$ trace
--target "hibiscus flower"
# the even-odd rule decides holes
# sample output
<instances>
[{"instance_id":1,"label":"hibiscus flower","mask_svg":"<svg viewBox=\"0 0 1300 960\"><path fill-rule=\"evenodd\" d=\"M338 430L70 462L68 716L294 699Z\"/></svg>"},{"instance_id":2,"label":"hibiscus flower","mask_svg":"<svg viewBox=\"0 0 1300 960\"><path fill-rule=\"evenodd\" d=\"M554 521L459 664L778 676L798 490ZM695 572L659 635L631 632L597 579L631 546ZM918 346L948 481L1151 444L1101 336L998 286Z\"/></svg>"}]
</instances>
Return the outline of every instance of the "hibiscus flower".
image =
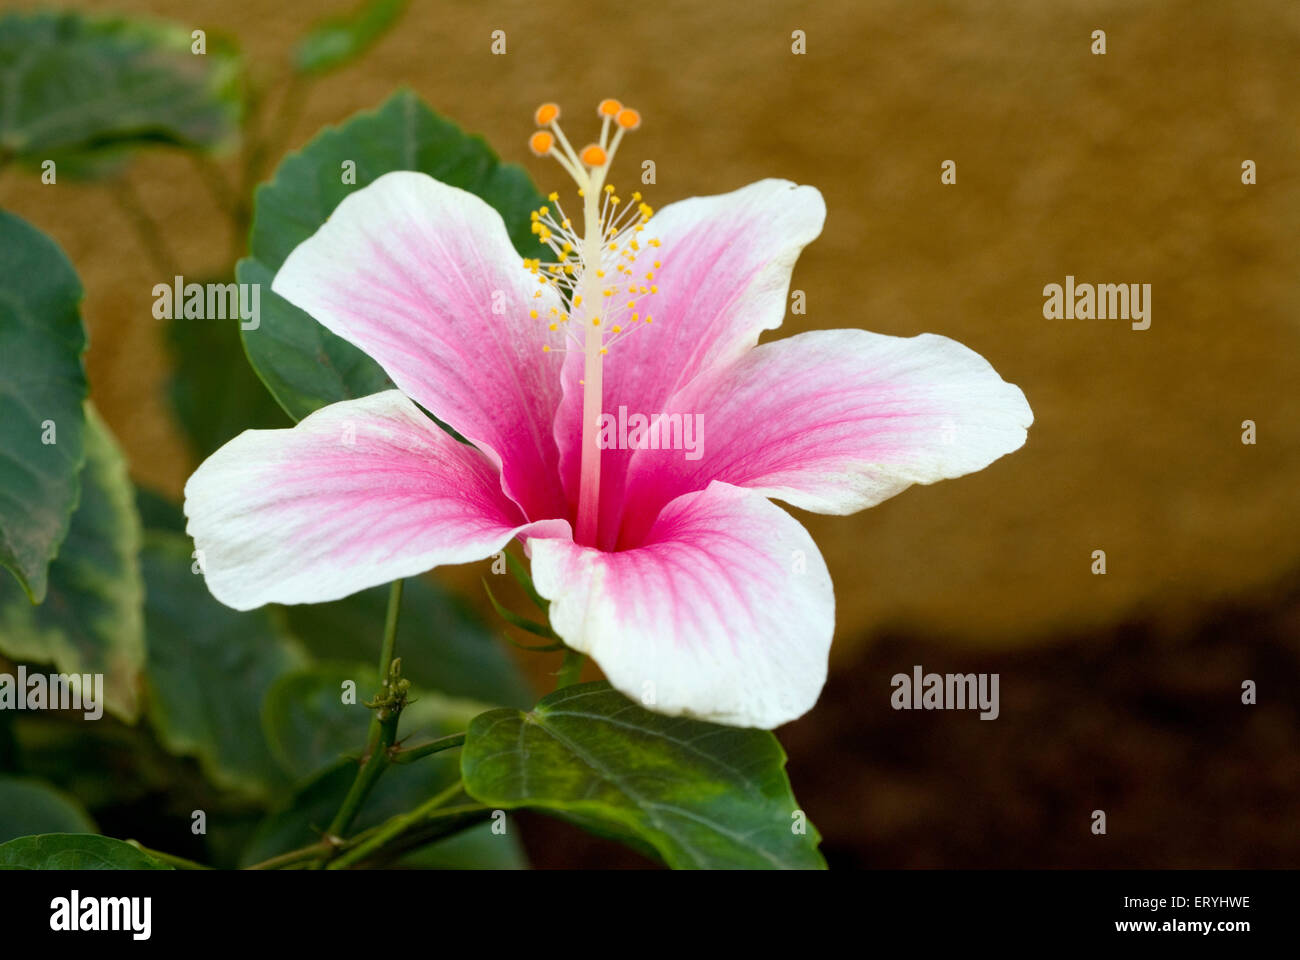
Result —
<instances>
[{"instance_id":1,"label":"hibiscus flower","mask_svg":"<svg viewBox=\"0 0 1300 960\"><path fill-rule=\"evenodd\" d=\"M758 345L759 334L782 324L795 258L821 232L826 208L816 188L768 179L724 195L687 199L654 213L636 193L625 201L605 180L620 142L641 118L615 101L603 101L600 141L573 150L550 103L538 109L533 152L554 157L578 184L581 213L566 215L555 193L533 216L533 229L551 257L520 262L499 213L475 196L416 172L391 172L343 200L325 224L287 257L271 288L378 361L398 389L321 408L290 429L245 431L210 457L187 482L185 509L211 593L230 607L324 602L438 566L484 560L519 538L558 637L596 660L613 686L658 712L771 729L808 711L823 688L834 624L834 593L825 563L805 528L773 500L818 513L845 515L872 506L908 487L971 473L1022 445L1033 416L1022 393L973 351L943 336L892 337L851 329L808 332ZM637 420L628 437L609 427L612 414L625 408L664 428L656 444ZM695 453L682 449L669 425L674 415L701 428ZM460 433L456 439L424 411Z\"/></svg>"}]
</instances>

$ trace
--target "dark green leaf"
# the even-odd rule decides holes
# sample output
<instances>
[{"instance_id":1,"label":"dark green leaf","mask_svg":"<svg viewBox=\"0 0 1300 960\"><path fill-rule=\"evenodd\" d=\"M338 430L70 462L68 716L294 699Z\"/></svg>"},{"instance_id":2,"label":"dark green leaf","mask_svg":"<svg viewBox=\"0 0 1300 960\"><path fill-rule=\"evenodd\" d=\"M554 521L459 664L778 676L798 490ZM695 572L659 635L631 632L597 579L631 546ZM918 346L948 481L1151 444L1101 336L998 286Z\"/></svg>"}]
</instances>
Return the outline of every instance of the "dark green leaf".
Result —
<instances>
[{"instance_id":1,"label":"dark green leaf","mask_svg":"<svg viewBox=\"0 0 1300 960\"><path fill-rule=\"evenodd\" d=\"M97 832L95 825L80 803L53 787L39 780L0 775L0 843L21 837L47 833L92 834Z\"/></svg>"},{"instance_id":2,"label":"dark green leaf","mask_svg":"<svg viewBox=\"0 0 1300 960\"><path fill-rule=\"evenodd\" d=\"M101 836L55 833L19 838L0 845L0 870L167 870L171 868L123 841Z\"/></svg>"},{"instance_id":3,"label":"dark green leaf","mask_svg":"<svg viewBox=\"0 0 1300 960\"><path fill-rule=\"evenodd\" d=\"M137 144L160 143L206 148L220 145L234 134L239 114L239 64L229 46L208 35L206 55L192 53L191 29L165 24L88 16L67 12L12 13L0 19L0 157L9 154L34 164L46 159L85 163L87 157Z\"/></svg>"},{"instance_id":4,"label":"dark green leaf","mask_svg":"<svg viewBox=\"0 0 1300 960\"><path fill-rule=\"evenodd\" d=\"M293 56L295 69L307 73L321 73L337 68L358 56L381 37L399 18L407 6L407 0L367 0L352 12L320 21L296 45Z\"/></svg>"},{"instance_id":5,"label":"dark green leaf","mask_svg":"<svg viewBox=\"0 0 1300 960\"><path fill-rule=\"evenodd\" d=\"M493 807L530 807L600 826L613 835L630 835L649 845L673 868L820 868L825 864L817 850L819 835L798 808L784 771L785 753L769 732L720 726L688 718L668 717L647 711L601 682L566 687L544 698L530 714L506 709L485 713L471 724L462 754L462 772L466 789L476 800Z\"/></svg>"},{"instance_id":6,"label":"dark green leaf","mask_svg":"<svg viewBox=\"0 0 1300 960\"><path fill-rule=\"evenodd\" d=\"M144 530L159 530L182 534L185 533L186 519L180 506L156 491L137 485L135 492L136 507Z\"/></svg>"},{"instance_id":7,"label":"dark green leaf","mask_svg":"<svg viewBox=\"0 0 1300 960\"><path fill-rule=\"evenodd\" d=\"M84 459L84 403L87 387L82 358L87 340L78 307L83 292L73 267L52 239L14 215L0 211L0 354L4 359L0 371L0 564L12 570L33 602L44 600L48 567L67 533L72 512L78 501L78 475Z\"/></svg>"},{"instance_id":8,"label":"dark green leaf","mask_svg":"<svg viewBox=\"0 0 1300 960\"><path fill-rule=\"evenodd\" d=\"M143 584L139 567L141 532L126 464L110 433L89 404L85 408L86 462L80 477L81 499L58 557L50 567L48 593L44 604L34 607L13 583L0 583L0 649L13 658L35 663L54 664L61 672L103 674L103 707L129 721L138 713L138 687L145 659L143 623Z\"/></svg>"},{"instance_id":9,"label":"dark green leaf","mask_svg":"<svg viewBox=\"0 0 1300 960\"><path fill-rule=\"evenodd\" d=\"M497 705L525 707L536 699L496 635L468 606L426 576L406 580L395 650L402 657L404 674L416 685L451 696ZM283 608L290 628L317 658L325 660L377 660L389 589L382 585L326 604L296 605Z\"/></svg>"},{"instance_id":10,"label":"dark green leaf","mask_svg":"<svg viewBox=\"0 0 1300 960\"><path fill-rule=\"evenodd\" d=\"M374 361L269 290L272 279L291 251L319 228L345 196L393 170L417 170L478 195L502 214L517 248L535 254L537 243L530 231L529 211L543 202L522 168L502 164L482 139L464 134L457 126L434 113L410 91L400 91L377 110L355 116L341 126L323 131L300 151L285 158L270 183L257 188L250 257L239 262L236 275L241 283L262 283L260 327L242 331L249 358L268 388L289 414L297 420L328 403L365 396L390 387L389 379ZM342 183L343 161L355 162L356 185Z\"/></svg>"},{"instance_id":11,"label":"dark green leaf","mask_svg":"<svg viewBox=\"0 0 1300 960\"><path fill-rule=\"evenodd\" d=\"M148 668L149 718L164 746L173 753L197 757L206 775L217 785L263 798L288 785L288 779L270 753L262 735L261 710L264 697L276 679L306 661L297 644L280 630L270 611L237 612L213 599L201 574L193 572L195 561L190 541L174 534L151 532L146 535L142 561L147 588L146 623L149 642Z\"/></svg>"}]
</instances>

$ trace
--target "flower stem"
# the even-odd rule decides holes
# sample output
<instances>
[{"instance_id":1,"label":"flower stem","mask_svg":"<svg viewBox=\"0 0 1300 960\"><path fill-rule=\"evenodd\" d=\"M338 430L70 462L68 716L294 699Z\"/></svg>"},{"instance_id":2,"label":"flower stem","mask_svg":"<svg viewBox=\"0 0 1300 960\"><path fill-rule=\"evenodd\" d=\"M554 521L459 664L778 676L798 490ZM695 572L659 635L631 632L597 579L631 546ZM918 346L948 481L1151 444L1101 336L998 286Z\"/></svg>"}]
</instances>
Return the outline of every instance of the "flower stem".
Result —
<instances>
[{"instance_id":1,"label":"flower stem","mask_svg":"<svg viewBox=\"0 0 1300 960\"><path fill-rule=\"evenodd\" d=\"M434 821L482 813L489 808L481 804L473 803L440 809L444 803L463 792L463 783L459 780L412 811L394 816L368 835L366 839L331 862L327 869L342 869L360 862L374 855L400 838Z\"/></svg>"},{"instance_id":2,"label":"flower stem","mask_svg":"<svg viewBox=\"0 0 1300 960\"><path fill-rule=\"evenodd\" d=\"M391 586L379 664L380 691L375 700L375 712L372 718L365 760L326 834L326 841L336 844L350 827L375 784L391 761L389 750L396 740L397 727L404 702L401 693L393 690L392 685L397 682L400 662L393 659L404 581L398 578Z\"/></svg>"},{"instance_id":3,"label":"flower stem","mask_svg":"<svg viewBox=\"0 0 1300 960\"><path fill-rule=\"evenodd\" d=\"M414 762L427 756L458 747L464 744L466 737L466 733L459 733L440 738L436 740L410 748L400 748L390 751L390 762L402 764Z\"/></svg>"},{"instance_id":4,"label":"flower stem","mask_svg":"<svg viewBox=\"0 0 1300 960\"><path fill-rule=\"evenodd\" d=\"M316 860L333 852L335 847L327 841L322 840L308 846L294 850L275 856L245 868L251 870L270 870L279 869L312 860Z\"/></svg>"}]
</instances>

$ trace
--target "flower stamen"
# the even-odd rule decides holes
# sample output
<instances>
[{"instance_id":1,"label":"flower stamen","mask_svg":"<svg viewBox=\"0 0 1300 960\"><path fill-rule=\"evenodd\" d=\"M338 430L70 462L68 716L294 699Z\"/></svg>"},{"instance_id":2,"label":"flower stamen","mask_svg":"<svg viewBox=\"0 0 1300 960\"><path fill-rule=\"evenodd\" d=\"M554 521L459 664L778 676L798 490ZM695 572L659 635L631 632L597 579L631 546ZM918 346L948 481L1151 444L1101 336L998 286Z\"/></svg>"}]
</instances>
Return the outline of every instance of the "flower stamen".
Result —
<instances>
[{"instance_id":1,"label":"flower stamen","mask_svg":"<svg viewBox=\"0 0 1300 960\"><path fill-rule=\"evenodd\" d=\"M539 128L528 143L534 155L553 157L576 184L583 209L581 234L561 206L558 193L549 194L547 203L531 214L531 230L553 255L554 259L526 258L523 265L537 278L540 287L551 286L568 305L567 316L545 318L549 331L563 331L563 338L574 345L557 351L548 343L544 352L580 351L584 354L581 471L576 536L577 542L590 545L596 543L600 478L600 451L596 441L602 400L602 360L610 348L652 320L646 313L643 321L638 301L658 292L658 287L634 281L634 268L643 244L637 239L654 212L635 191L626 205L606 177L625 135L641 126L641 114L614 99L604 99L596 108L602 124L599 139L576 152L559 125L560 108L551 102L540 105L533 116ZM577 318L583 331L579 339L569 321ZM654 274L647 272L646 281L654 280ZM611 271L618 279L607 279Z\"/></svg>"}]
</instances>

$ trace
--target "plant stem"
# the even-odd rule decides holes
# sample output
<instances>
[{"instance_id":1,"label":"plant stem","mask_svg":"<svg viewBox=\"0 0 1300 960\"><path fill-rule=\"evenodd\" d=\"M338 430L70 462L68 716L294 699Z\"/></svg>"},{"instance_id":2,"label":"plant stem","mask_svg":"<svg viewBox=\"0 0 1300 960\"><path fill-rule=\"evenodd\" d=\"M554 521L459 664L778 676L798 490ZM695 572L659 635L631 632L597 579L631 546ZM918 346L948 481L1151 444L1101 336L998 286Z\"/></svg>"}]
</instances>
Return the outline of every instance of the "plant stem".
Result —
<instances>
[{"instance_id":1,"label":"plant stem","mask_svg":"<svg viewBox=\"0 0 1300 960\"><path fill-rule=\"evenodd\" d=\"M375 784L390 762L389 750L395 742L401 708L400 703L393 709L383 706L378 706L372 718L365 760L337 813L326 832L326 843L336 844L347 832ZM376 699L376 703L387 699L391 693L390 684L394 679L393 659L404 581L398 578L391 586L379 664L381 690Z\"/></svg>"},{"instance_id":2,"label":"plant stem","mask_svg":"<svg viewBox=\"0 0 1300 960\"><path fill-rule=\"evenodd\" d=\"M394 816L380 826L365 840L335 859L328 865L328 869L341 869L353 865L374 855L404 834L424 826L432 821L480 813L489 809L482 804L474 803L439 809L442 804L463 791L463 784L459 781L411 811Z\"/></svg>"},{"instance_id":3,"label":"plant stem","mask_svg":"<svg viewBox=\"0 0 1300 960\"><path fill-rule=\"evenodd\" d=\"M585 658L583 654L569 648L565 648L562 664L557 677L556 689L558 690L578 682Z\"/></svg>"},{"instance_id":4,"label":"plant stem","mask_svg":"<svg viewBox=\"0 0 1300 960\"><path fill-rule=\"evenodd\" d=\"M325 841L320 841L314 844L275 856L246 868L250 870L267 870L278 869L311 860L315 860L334 851L334 846Z\"/></svg>"},{"instance_id":5,"label":"plant stem","mask_svg":"<svg viewBox=\"0 0 1300 960\"><path fill-rule=\"evenodd\" d=\"M466 737L466 733L459 733L437 739L431 742L408 748L398 748L390 751L390 762L402 764L410 763L430 755L449 749L455 748L464 744Z\"/></svg>"}]
</instances>

